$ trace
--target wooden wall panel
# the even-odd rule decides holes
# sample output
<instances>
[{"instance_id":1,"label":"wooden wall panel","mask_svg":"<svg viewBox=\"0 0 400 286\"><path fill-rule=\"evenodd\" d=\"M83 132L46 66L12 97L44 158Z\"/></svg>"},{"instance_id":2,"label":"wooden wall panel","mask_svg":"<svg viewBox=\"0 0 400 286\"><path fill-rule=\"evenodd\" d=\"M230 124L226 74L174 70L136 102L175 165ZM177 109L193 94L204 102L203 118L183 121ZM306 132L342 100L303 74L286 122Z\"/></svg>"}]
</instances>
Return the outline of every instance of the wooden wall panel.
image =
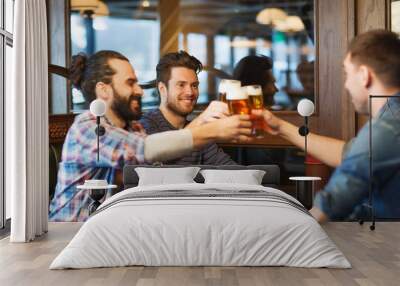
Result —
<instances>
[{"instance_id":1,"label":"wooden wall panel","mask_svg":"<svg viewBox=\"0 0 400 286\"><path fill-rule=\"evenodd\" d=\"M158 8L160 19L160 57L170 52L176 52L179 47L178 36L181 29L179 20L180 14L180 0L158 0Z\"/></svg>"},{"instance_id":2,"label":"wooden wall panel","mask_svg":"<svg viewBox=\"0 0 400 286\"><path fill-rule=\"evenodd\" d=\"M319 46L318 51L319 58L318 59L318 107L319 113L317 125L317 130L320 134L346 140L350 139L355 134L354 121L355 123L354 111L348 98L344 86L344 75L342 65L343 60L345 56L349 39L352 35L354 29L349 21L353 17L352 12L352 0L332 0L330 1L318 1L318 15L319 19L318 24L318 42Z\"/></svg>"},{"instance_id":3,"label":"wooden wall panel","mask_svg":"<svg viewBox=\"0 0 400 286\"><path fill-rule=\"evenodd\" d=\"M386 10L387 0L356 0L356 13L357 17L356 18L357 34L374 29L380 28L385 30L386 26Z\"/></svg>"}]
</instances>

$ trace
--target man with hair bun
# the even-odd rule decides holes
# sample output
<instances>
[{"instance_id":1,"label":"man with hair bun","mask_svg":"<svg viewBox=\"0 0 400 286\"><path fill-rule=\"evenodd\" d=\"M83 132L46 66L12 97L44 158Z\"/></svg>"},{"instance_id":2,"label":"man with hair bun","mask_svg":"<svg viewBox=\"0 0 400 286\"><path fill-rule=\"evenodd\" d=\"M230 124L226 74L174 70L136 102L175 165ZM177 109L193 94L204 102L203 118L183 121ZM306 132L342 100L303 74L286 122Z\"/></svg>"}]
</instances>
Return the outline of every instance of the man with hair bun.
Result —
<instances>
[{"instance_id":1,"label":"man with hair bun","mask_svg":"<svg viewBox=\"0 0 400 286\"><path fill-rule=\"evenodd\" d=\"M361 114L371 114L372 119L373 149L373 192L374 210L377 218L400 218L400 98L394 96L400 96L400 40L397 34L383 30L375 30L361 34L353 39L350 44L343 64L346 76L345 87L351 97L355 110ZM319 221L324 221L328 219L350 219L365 218L369 213L364 203L368 202L369 186L369 122L358 133L353 140L347 143L341 140L314 134L308 134L308 151L312 156L333 167L337 167L325 188L316 195L311 213ZM264 111L263 115L270 128L269 132L282 137L296 145L304 149L304 139L298 133L298 127L278 118L268 111ZM371 110L369 110L369 95L385 95L389 98L372 98Z\"/></svg>"},{"instance_id":2,"label":"man with hair bun","mask_svg":"<svg viewBox=\"0 0 400 286\"><path fill-rule=\"evenodd\" d=\"M226 117L215 121L203 124L203 120L195 120L184 129L175 131L169 131L147 136L137 121L141 115L137 108L132 108L143 93L138 83L134 69L127 58L115 51L100 51L89 57L84 54L79 54L73 57L70 73L70 78L74 86L81 90L88 104L95 99L102 99L106 105L106 112L100 124L105 128L105 134L100 137L100 159L97 163L96 124L96 118L88 111L78 115L68 132L62 149L62 160L59 166L58 177L55 193L50 205L49 219L53 221L85 221L88 217L88 207L90 200L87 191L77 189L76 186L83 184L85 180L94 179L105 179L110 184L116 183L121 170L125 164L138 164L175 159L189 154L192 150L201 148L207 144L216 140L228 141L235 140L246 142L251 140L251 128L252 124L248 115Z\"/></svg>"}]
</instances>

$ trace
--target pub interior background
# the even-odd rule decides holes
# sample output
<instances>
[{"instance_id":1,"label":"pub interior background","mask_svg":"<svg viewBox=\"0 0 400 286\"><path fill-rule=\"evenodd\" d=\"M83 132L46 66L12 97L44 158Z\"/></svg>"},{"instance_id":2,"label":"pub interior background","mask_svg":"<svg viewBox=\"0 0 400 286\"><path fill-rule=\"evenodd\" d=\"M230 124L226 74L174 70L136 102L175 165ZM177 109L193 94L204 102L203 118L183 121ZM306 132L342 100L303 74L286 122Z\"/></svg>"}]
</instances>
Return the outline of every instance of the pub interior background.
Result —
<instances>
[{"instance_id":1,"label":"pub interior background","mask_svg":"<svg viewBox=\"0 0 400 286\"><path fill-rule=\"evenodd\" d=\"M155 68L160 56L173 51L184 50L198 58L206 68L199 74L200 92L196 113L205 108L210 101L217 98L217 88L220 80L231 75L237 62L246 55L265 55L273 60L273 73L279 91L273 96L273 104L266 107L278 113L279 117L301 126L303 119L296 112L297 102L303 98L310 98L316 105L316 112L310 119L310 131L347 140L354 136L366 119L356 114L343 87L342 61L349 41L357 34L372 28L388 28L390 19L388 13L391 0L284 0L161 0L157 1L139 0L47 0L49 44L50 176L50 190L55 189L56 171L66 130L72 122L74 115L87 108L82 96L67 79L71 56L80 52L90 54L103 49L115 50L127 56L136 70L139 81L146 88L142 101L143 111L158 107L158 95L150 83L155 77ZM332 170L321 164L304 164L304 153L280 138L267 135L250 145L226 144L220 146L241 165L277 163L281 169L281 185L290 185L288 178L293 175L319 175L324 179L318 187L323 187ZM283 25L276 25L271 22L271 17L278 17L281 12L293 20ZM307 64L306 72L301 77L297 71L299 64ZM96 2L96 8L83 8L84 2Z\"/></svg>"}]
</instances>

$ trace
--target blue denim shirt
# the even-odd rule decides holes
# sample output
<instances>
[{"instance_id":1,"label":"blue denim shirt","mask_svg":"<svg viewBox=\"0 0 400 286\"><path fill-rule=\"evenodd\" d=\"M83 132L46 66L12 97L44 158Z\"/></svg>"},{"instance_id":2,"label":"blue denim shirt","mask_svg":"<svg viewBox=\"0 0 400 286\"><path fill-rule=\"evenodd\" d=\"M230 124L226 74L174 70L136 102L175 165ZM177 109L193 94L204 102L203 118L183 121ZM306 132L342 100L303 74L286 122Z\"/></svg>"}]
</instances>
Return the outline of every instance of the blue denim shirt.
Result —
<instances>
[{"instance_id":1,"label":"blue denim shirt","mask_svg":"<svg viewBox=\"0 0 400 286\"><path fill-rule=\"evenodd\" d=\"M377 117L372 120L372 143L373 177L374 182L373 195L373 202L375 213L377 218L400 218L400 98L393 98L389 99L379 112ZM335 171L325 188L317 194L314 201L314 205L321 210L331 219L354 219L367 215L367 209L362 205L368 201L369 179L369 122L360 131L353 141L343 159L342 163Z\"/></svg>"}]
</instances>

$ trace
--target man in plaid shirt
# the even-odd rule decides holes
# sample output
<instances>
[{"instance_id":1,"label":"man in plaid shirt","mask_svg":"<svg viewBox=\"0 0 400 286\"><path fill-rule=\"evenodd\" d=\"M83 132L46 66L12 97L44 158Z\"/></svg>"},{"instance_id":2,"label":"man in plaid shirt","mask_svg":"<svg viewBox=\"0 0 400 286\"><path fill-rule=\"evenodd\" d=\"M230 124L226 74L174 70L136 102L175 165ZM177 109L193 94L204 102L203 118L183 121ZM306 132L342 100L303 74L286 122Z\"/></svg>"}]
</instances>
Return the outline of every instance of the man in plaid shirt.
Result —
<instances>
[{"instance_id":1,"label":"man in plaid shirt","mask_svg":"<svg viewBox=\"0 0 400 286\"><path fill-rule=\"evenodd\" d=\"M118 183L118 175L125 164L138 164L155 161L161 158L173 159L187 154L195 148L200 148L205 145L216 140L238 140L244 142L250 141L251 125L250 117L246 115L227 117L221 112L222 119L204 124L200 124L206 120L200 116L199 120L195 120L184 130L172 131L146 136L141 126L136 122L140 117L140 106L134 103L142 96L143 92L139 85L134 71L128 59L119 53L112 51L100 51L89 57L81 53L73 57L72 65L70 71L70 78L76 88L80 89L88 103L97 98L103 100L106 104L106 112L101 124L105 129L105 134L100 137L100 157L97 163L97 151L96 118L88 111L77 116L67 135L64 143L55 194L50 205L49 220L54 221L85 221L89 215L88 207L91 201L88 195L88 190L79 190L75 187L83 184L85 180L94 179L105 179L109 184ZM106 197L113 195L109 192Z\"/></svg>"},{"instance_id":2,"label":"man in plaid shirt","mask_svg":"<svg viewBox=\"0 0 400 286\"><path fill-rule=\"evenodd\" d=\"M108 182L115 182L116 171L122 169L125 163L139 164L144 162L144 132L138 132L130 125L125 129L119 128L113 125L106 119L102 124L106 131L104 136L100 136L100 155L99 162L97 162L97 149L96 144L97 136L95 132L96 124L96 117L87 111L77 117L69 130L63 147L62 156L62 161L59 166L58 179L54 197L50 206L50 219L54 221L85 221L88 217L88 205L92 202L87 194L88 190L78 190L75 186L82 185L86 180L93 179L104 179ZM106 195L106 197L112 196L111 189Z\"/></svg>"},{"instance_id":3,"label":"man in plaid shirt","mask_svg":"<svg viewBox=\"0 0 400 286\"><path fill-rule=\"evenodd\" d=\"M121 54L111 51L101 51L89 58L82 54L73 57L73 62L71 68L71 79L75 87L81 90L87 102L90 102L98 97L104 100L108 106L106 114L102 120L101 124L105 129L105 134L100 137L100 155L99 162L97 162L97 136L95 132L96 124L96 117L87 111L77 116L66 137L62 152L62 161L59 166L58 179L54 197L50 205L49 219L55 221L85 221L88 217L88 206L91 202L87 190L77 190L76 186L83 184L85 180L94 179L104 179L111 183L116 182L117 170L121 170L124 164L129 163L135 164L144 163L144 142L145 134L139 125L131 123L140 118L140 109L130 109L132 102L142 95L142 91L137 82L136 76L127 59ZM106 196L112 195L110 189Z\"/></svg>"}]
</instances>

